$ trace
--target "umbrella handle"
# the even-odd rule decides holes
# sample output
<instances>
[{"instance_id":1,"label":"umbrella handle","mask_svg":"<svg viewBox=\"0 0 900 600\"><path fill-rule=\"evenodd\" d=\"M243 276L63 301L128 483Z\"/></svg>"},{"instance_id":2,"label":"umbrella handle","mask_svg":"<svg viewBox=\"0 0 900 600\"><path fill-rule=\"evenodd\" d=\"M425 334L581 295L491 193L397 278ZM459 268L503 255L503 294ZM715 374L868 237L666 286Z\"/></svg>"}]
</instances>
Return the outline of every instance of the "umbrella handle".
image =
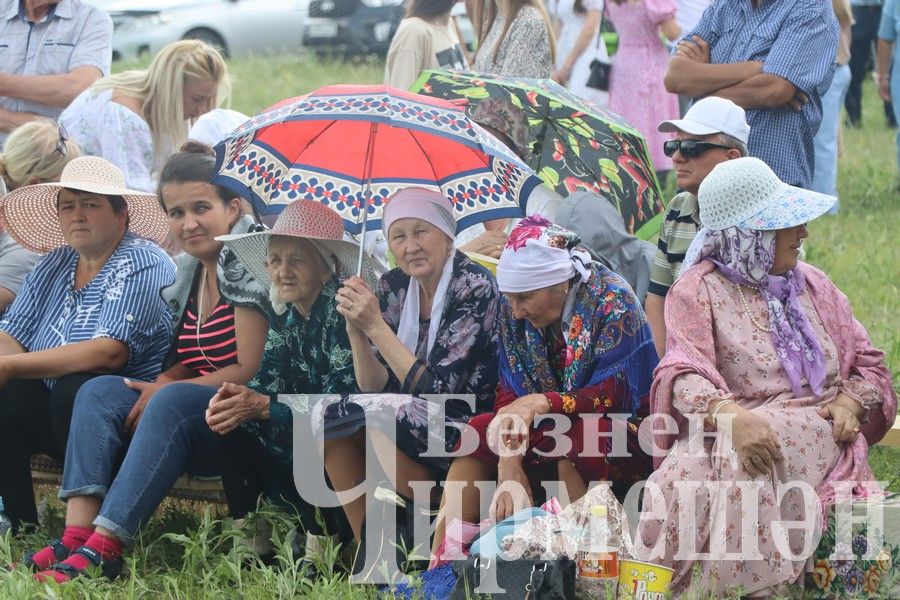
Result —
<instances>
[{"instance_id":1,"label":"umbrella handle","mask_svg":"<svg viewBox=\"0 0 900 600\"><path fill-rule=\"evenodd\" d=\"M369 203L371 199L371 178L372 164L374 157L374 144L378 126L377 122L370 125L370 133L365 158L364 176L366 184L364 195L362 226L360 236L360 253L358 258L357 273L357 277L362 277L363 258L366 234L367 230L368 210Z\"/></svg>"},{"instance_id":2,"label":"umbrella handle","mask_svg":"<svg viewBox=\"0 0 900 600\"><path fill-rule=\"evenodd\" d=\"M365 251L365 241L367 229L366 228L367 219L364 218L360 235L360 249L358 258L358 262L356 272L357 277L362 277L363 258Z\"/></svg>"}]
</instances>

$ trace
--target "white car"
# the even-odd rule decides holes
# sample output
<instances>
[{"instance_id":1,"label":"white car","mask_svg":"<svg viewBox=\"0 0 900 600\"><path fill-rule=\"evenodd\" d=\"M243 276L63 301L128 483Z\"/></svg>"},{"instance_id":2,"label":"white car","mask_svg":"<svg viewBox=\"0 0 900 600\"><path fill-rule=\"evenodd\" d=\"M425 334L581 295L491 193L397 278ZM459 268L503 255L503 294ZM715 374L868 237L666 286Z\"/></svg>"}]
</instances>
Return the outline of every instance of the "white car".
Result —
<instances>
[{"instance_id":1,"label":"white car","mask_svg":"<svg viewBox=\"0 0 900 600\"><path fill-rule=\"evenodd\" d=\"M309 0L87 0L110 13L114 25L113 46L113 60L135 58L144 53L154 54L167 44L184 39L201 39L221 49L226 56L300 49L303 44L303 34Z\"/></svg>"}]
</instances>

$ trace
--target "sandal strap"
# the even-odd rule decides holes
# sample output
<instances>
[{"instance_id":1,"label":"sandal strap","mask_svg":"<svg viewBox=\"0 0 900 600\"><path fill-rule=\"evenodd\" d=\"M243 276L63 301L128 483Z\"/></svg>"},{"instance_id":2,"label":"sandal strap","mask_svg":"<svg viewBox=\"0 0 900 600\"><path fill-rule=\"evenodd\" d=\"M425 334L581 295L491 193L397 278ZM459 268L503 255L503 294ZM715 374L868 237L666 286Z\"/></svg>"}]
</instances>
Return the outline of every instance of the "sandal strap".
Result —
<instances>
[{"instance_id":1,"label":"sandal strap","mask_svg":"<svg viewBox=\"0 0 900 600\"><path fill-rule=\"evenodd\" d=\"M61 562L70 556L72 552L69 548L62 543L61 539L53 539L47 546L53 551L55 560L57 562ZM42 550L38 550L27 555L23 561L29 568L38 568L33 557Z\"/></svg>"},{"instance_id":2,"label":"sandal strap","mask_svg":"<svg viewBox=\"0 0 900 600\"><path fill-rule=\"evenodd\" d=\"M94 566L100 567L102 575L109 579L115 579L118 575L122 568L123 562L120 557L104 561L99 552L87 546L82 546L73 552L72 555L80 555L84 557ZM50 567L50 570L59 572L71 579L84 574L86 569L79 569L69 564L61 562Z\"/></svg>"}]
</instances>

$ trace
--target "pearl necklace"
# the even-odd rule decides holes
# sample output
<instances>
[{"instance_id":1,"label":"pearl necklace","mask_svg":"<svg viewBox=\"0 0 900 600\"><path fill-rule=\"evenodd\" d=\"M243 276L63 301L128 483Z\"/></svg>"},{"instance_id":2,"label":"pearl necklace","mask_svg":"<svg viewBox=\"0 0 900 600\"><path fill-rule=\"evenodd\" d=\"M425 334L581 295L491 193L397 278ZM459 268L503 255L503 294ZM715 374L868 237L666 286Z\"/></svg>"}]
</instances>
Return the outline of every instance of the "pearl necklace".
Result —
<instances>
[{"instance_id":1,"label":"pearl necklace","mask_svg":"<svg viewBox=\"0 0 900 600\"><path fill-rule=\"evenodd\" d=\"M740 298L744 308L748 315L752 323L760 330L764 332L770 333L775 329L771 326L764 326L759 323L754 316L750 309L749 304L742 290L743 286L742 284L738 284L738 290Z\"/></svg>"}]
</instances>

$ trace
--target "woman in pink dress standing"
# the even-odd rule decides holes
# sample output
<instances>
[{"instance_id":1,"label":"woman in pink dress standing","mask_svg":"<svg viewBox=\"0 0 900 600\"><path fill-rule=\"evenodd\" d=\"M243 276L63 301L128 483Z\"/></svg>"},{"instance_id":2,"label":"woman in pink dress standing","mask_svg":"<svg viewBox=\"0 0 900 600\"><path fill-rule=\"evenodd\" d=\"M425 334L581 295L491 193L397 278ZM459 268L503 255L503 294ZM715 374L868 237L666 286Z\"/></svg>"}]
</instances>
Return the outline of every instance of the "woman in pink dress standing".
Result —
<instances>
[{"instance_id":1,"label":"woman in pink dress standing","mask_svg":"<svg viewBox=\"0 0 900 600\"><path fill-rule=\"evenodd\" d=\"M663 152L663 142L671 136L657 132L657 125L661 119L674 119L679 117L678 97L665 89L663 82L669 55L668 50L660 35L672 42L680 36L680 28L675 19L676 5L674 0L613 0L606 4L606 15L612 21L619 36L619 43L610 80L609 109L621 115L644 135L648 143L653 164L661 180L672 167L672 162Z\"/></svg>"}]
</instances>

